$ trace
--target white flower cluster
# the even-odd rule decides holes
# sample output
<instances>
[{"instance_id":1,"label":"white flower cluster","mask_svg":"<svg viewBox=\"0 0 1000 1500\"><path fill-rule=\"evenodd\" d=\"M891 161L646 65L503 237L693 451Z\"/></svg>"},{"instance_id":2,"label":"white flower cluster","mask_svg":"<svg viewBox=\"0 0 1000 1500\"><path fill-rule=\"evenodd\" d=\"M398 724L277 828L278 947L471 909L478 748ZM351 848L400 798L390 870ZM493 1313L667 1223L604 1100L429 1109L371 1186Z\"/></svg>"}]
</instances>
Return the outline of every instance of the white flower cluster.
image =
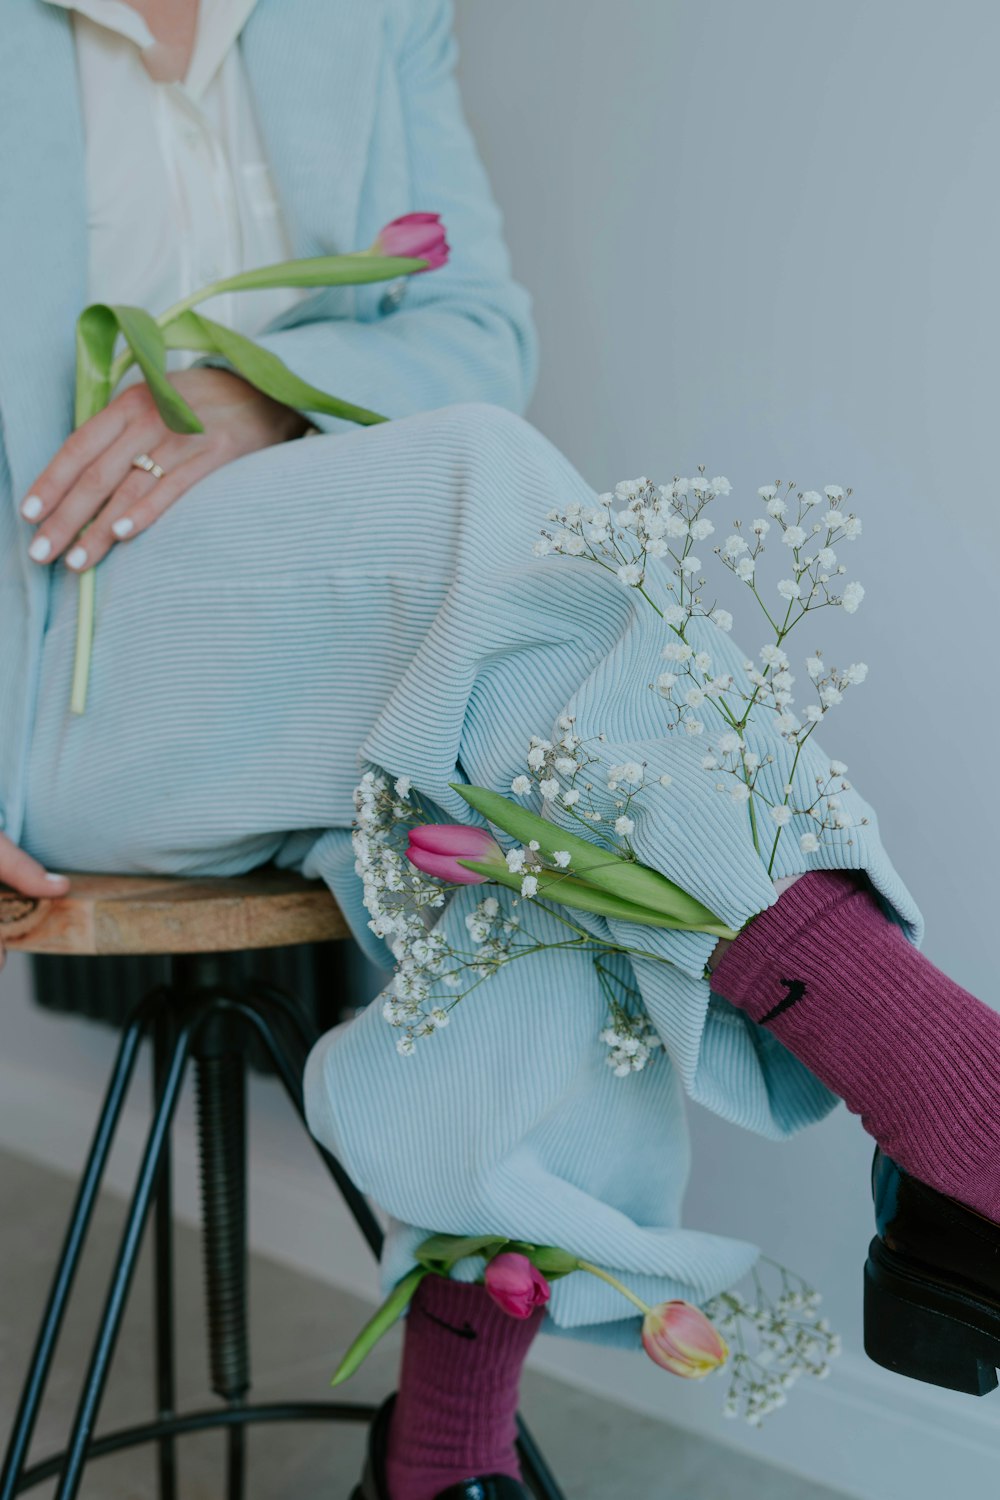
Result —
<instances>
[{"instance_id":1,"label":"white flower cluster","mask_svg":"<svg viewBox=\"0 0 1000 1500\"><path fill-rule=\"evenodd\" d=\"M597 496L595 507L583 507L576 503L550 511L547 518L559 529L544 529L533 550L537 557L552 553L588 557L613 570L626 587L644 587L648 562L672 558L681 577L680 599L683 603L685 583L691 593L702 565L690 548L713 534L716 526L701 513L714 496L730 494L730 482L721 476L708 481L701 473L697 479L675 479L671 485L658 487L645 477L619 483L614 490Z\"/></svg>"},{"instance_id":2,"label":"white flower cluster","mask_svg":"<svg viewBox=\"0 0 1000 1500\"><path fill-rule=\"evenodd\" d=\"M385 1021L402 1032L396 1047L402 1056L412 1055L416 1041L448 1025L453 1009L475 985L517 954L518 914L505 912L496 897L486 897L465 920L473 948L458 950L433 925L448 896L441 883L417 870L401 852L407 825L420 819L417 810L409 801L409 778L391 779L369 771L354 792L355 822L353 837L355 868L364 885L364 903L369 915L369 928L388 943L396 963L393 980L382 1007Z\"/></svg>"},{"instance_id":3,"label":"white flower cluster","mask_svg":"<svg viewBox=\"0 0 1000 1500\"><path fill-rule=\"evenodd\" d=\"M822 1297L785 1267L761 1257L781 1275L781 1290L775 1299L767 1293L756 1268L753 1273L756 1294L751 1302L734 1292L724 1292L701 1308L732 1346L731 1362L721 1368L730 1372L730 1385L722 1411L729 1418L743 1417L751 1427L760 1427L765 1416L786 1403L788 1390L805 1374L821 1380L830 1374L830 1363L841 1351L841 1341L824 1318L815 1317Z\"/></svg>"},{"instance_id":4,"label":"white flower cluster","mask_svg":"<svg viewBox=\"0 0 1000 1500\"><path fill-rule=\"evenodd\" d=\"M775 589L786 607L786 620L797 610L801 614L826 604L841 605L849 614L856 611L864 596L864 587L856 581L843 586L839 595L830 587L846 573L846 565L839 560L834 546L856 540L862 530L861 520L852 512L844 512L841 502L853 493L838 486L827 486L822 493L812 490L796 493L794 514L789 520L789 506L793 503L792 484L783 497L777 485L769 485L757 490L767 515L755 518L750 524L751 541L744 534L741 521L735 520L733 531L715 551L725 565L756 594L756 563L765 550L764 539L774 528L790 555L789 576L780 579Z\"/></svg>"},{"instance_id":5,"label":"white flower cluster","mask_svg":"<svg viewBox=\"0 0 1000 1500\"><path fill-rule=\"evenodd\" d=\"M852 492L834 485L793 494L794 487L764 486L757 491L763 512L745 530L739 519L714 555L753 593L774 635L755 659L744 659L742 678L717 666L690 624L703 617L727 635L733 627L732 613L702 599L702 562L692 549L716 529L704 511L716 498L731 493L728 479L706 479L703 466L695 479L677 478L669 486L655 486L646 477L621 483L589 509L576 505L549 512L558 529L544 531L534 551L588 557L642 593L672 632L662 650L665 667L653 685L668 707L668 728L693 737L716 735L702 759L704 770L728 776L716 786L736 802L747 804L754 846L772 869L782 829L796 815L808 816L814 825L798 839L803 852L815 852L823 832L851 826L837 799L818 810L823 796L799 807L790 801L801 748L830 709L841 703L848 688L866 680L866 664L826 668L819 652L805 660L811 699L797 714L793 692L796 682L784 641L805 615L834 604L853 614L865 595L860 582L842 582L846 569L836 549L860 536L863 522L845 506ZM748 747L744 733L752 716L764 713L795 753L783 802L764 797L760 768L774 763L773 754L759 755ZM758 586L758 564L771 532L786 551L781 577L775 588L781 607L771 607Z\"/></svg>"},{"instance_id":6,"label":"white flower cluster","mask_svg":"<svg viewBox=\"0 0 1000 1500\"><path fill-rule=\"evenodd\" d=\"M634 831L633 804L649 783L649 768L646 762L629 761L602 767L600 756L591 752L591 746L604 742L603 734L585 742L575 732L575 719L564 715L557 722L558 740L532 737L527 754L527 771L514 776L510 790L516 796L527 796L538 790L545 804L561 810L592 833L599 828L601 837L620 857L634 857L629 840ZM672 784L671 775L664 773L654 779L664 790Z\"/></svg>"},{"instance_id":7,"label":"white flower cluster","mask_svg":"<svg viewBox=\"0 0 1000 1500\"><path fill-rule=\"evenodd\" d=\"M616 1003L612 1008L611 1022L600 1034L600 1040L608 1049L607 1064L619 1078L644 1070L656 1050L662 1048L662 1041L646 1013L632 1014Z\"/></svg>"},{"instance_id":8,"label":"white flower cluster","mask_svg":"<svg viewBox=\"0 0 1000 1500\"><path fill-rule=\"evenodd\" d=\"M526 757L527 771L512 778L511 791L518 796L527 796L537 789L546 805L560 809L595 834L620 857L635 858L630 839L636 824L632 814L634 801L646 789L648 768L645 762L630 761L600 767L600 756L591 753L590 745L603 741L603 734L587 742L576 734L573 716L561 716L556 727L559 738L555 741L532 736ZM609 1048L608 1063L618 1078L643 1070L662 1042L643 1008L637 987L624 984L595 957L597 974L609 1001L609 1018L599 1038ZM509 850L505 856L509 869L524 876L520 895L532 898L537 894L537 877L530 872L543 869L535 842L525 847ZM549 868L572 873L570 852L554 850ZM670 787L671 777L665 773L656 779L662 788ZM614 985L625 999L623 1004L615 996Z\"/></svg>"}]
</instances>

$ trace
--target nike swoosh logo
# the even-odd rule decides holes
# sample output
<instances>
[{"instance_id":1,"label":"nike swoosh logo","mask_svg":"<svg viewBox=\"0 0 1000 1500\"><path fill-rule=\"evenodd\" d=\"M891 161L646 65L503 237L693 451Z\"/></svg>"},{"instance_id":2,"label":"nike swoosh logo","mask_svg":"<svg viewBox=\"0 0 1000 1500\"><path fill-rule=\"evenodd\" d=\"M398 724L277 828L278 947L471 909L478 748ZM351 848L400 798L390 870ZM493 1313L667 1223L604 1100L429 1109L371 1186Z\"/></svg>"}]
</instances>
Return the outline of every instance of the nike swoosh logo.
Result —
<instances>
[{"instance_id":1,"label":"nike swoosh logo","mask_svg":"<svg viewBox=\"0 0 1000 1500\"><path fill-rule=\"evenodd\" d=\"M467 1321L460 1328L452 1325L439 1318L425 1308L420 1306L419 1311L427 1318L440 1327L463 1339L470 1340L476 1340L478 1336L476 1331Z\"/></svg>"},{"instance_id":2,"label":"nike swoosh logo","mask_svg":"<svg viewBox=\"0 0 1000 1500\"><path fill-rule=\"evenodd\" d=\"M779 1016L804 997L806 990L806 986L804 982L797 980L789 980L782 978L780 982L788 988L788 994L768 1012L760 1018L759 1024L765 1024Z\"/></svg>"}]
</instances>

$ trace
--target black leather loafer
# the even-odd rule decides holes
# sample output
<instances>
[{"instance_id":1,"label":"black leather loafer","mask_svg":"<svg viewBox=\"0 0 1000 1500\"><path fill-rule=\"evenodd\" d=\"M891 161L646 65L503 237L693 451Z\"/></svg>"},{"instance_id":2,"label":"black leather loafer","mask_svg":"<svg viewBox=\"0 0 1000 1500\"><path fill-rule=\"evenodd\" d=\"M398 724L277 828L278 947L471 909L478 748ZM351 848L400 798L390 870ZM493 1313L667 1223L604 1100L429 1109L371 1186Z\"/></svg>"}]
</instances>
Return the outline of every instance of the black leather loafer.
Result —
<instances>
[{"instance_id":1,"label":"black leather loafer","mask_svg":"<svg viewBox=\"0 0 1000 1500\"><path fill-rule=\"evenodd\" d=\"M871 1170L877 1233L871 1243L865 1268L864 1337L866 1354L875 1362L905 1376L981 1397L996 1388L1000 1351L1000 1226L912 1177L877 1148Z\"/></svg>"},{"instance_id":2,"label":"black leather loafer","mask_svg":"<svg viewBox=\"0 0 1000 1500\"><path fill-rule=\"evenodd\" d=\"M389 1430L395 1399L393 1395L381 1407L370 1428L367 1459L364 1473L360 1484L353 1493L352 1500L390 1500L386 1482L385 1465ZM530 1500L529 1491L519 1482L503 1474L465 1480L442 1491L436 1500Z\"/></svg>"}]
</instances>

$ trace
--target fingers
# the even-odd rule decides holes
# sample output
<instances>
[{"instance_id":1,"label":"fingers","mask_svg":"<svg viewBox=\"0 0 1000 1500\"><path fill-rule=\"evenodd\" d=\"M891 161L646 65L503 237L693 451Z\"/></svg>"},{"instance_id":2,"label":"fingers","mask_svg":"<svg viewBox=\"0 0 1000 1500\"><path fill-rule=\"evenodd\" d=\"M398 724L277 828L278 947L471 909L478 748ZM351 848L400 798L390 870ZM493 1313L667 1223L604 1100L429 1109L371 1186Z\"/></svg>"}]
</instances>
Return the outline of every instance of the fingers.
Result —
<instances>
[{"instance_id":1,"label":"fingers","mask_svg":"<svg viewBox=\"0 0 1000 1500\"><path fill-rule=\"evenodd\" d=\"M217 438L195 450L169 442L151 451L149 456L165 471L161 479L136 469L121 485L65 560L77 571L85 571L99 562L116 542L131 541L147 529L198 482L228 461L228 452L223 441ZM190 443L190 439L181 439L182 443Z\"/></svg>"},{"instance_id":2,"label":"fingers","mask_svg":"<svg viewBox=\"0 0 1000 1500\"><path fill-rule=\"evenodd\" d=\"M149 441L158 441L165 430L146 386L132 386L116 396L106 408L76 430L64 443L45 470L39 475L20 507L24 518L39 526L42 538L49 536L45 525L56 509L89 468L117 442L131 425L146 433ZM36 560L45 561L56 555L54 544L50 558L39 556Z\"/></svg>"},{"instance_id":3,"label":"fingers","mask_svg":"<svg viewBox=\"0 0 1000 1500\"><path fill-rule=\"evenodd\" d=\"M224 371L193 369L169 378L180 390L189 385L197 407L205 406L213 418L199 434L176 434L167 430L146 385L131 386L68 439L21 504L21 514L38 528L28 551L33 560L45 565L62 557L71 570L82 573L100 561L115 543L138 536L200 480L238 456L298 435L303 418ZM161 478L134 469L134 458L148 453L163 470Z\"/></svg>"},{"instance_id":4,"label":"fingers","mask_svg":"<svg viewBox=\"0 0 1000 1500\"><path fill-rule=\"evenodd\" d=\"M108 499L133 471L132 459L163 434L163 424L156 414L146 421L129 423L121 435L97 456L82 472L60 499L49 507L29 548L29 555L39 563L54 563L69 547L68 564L75 567L81 566L80 548L74 545L80 534L99 513Z\"/></svg>"},{"instance_id":5,"label":"fingers","mask_svg":"<svg viewBox=\"0 0 1000 1500\"><path fill-rule=\"evenodd\" d=\"M69 880L64 876L48 873L45 868L5 836L0 835L0 883L7 885L22 895L35 898L52 898L64 894L69 888Z\"/></svg>"},{"instance_id":6,"label":"fingers","mask_svg":"<svg viewBox=\"0 0 1000 1500\"><path fill-rule=\"evenodd\" d=\"M163 471L163 478L133 465L132 460L142 449L132 453L123 476L84 534L78 537L66 557L66 564L76 572L84 572L96 565L117 541L126 539L135 529L135 522L130 520L131 510L153 491L171 469L178 465L180 455L175 444L166 443L158 446L150 444L147 454Z\"/></svg>"}]
</instances>

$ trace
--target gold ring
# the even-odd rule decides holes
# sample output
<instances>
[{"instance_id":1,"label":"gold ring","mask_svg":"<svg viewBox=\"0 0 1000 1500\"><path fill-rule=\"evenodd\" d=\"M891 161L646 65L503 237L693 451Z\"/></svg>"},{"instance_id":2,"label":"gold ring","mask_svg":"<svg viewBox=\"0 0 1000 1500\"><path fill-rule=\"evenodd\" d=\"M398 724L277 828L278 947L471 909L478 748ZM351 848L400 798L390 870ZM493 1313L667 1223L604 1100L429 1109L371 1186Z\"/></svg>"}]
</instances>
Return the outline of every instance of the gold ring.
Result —
<instances>
[{"instance_id":1,"label":"gold ring","mask_svg":"<svg viewBox=\"0 0 1000 1500\"><path fill-rule=\"evenodd\" d=\"M147 454L143 453L138 455L131 460L131 466L137 468L141 469L157 479L164 477L165 471Z\"/></svg>"}]
</instances>

